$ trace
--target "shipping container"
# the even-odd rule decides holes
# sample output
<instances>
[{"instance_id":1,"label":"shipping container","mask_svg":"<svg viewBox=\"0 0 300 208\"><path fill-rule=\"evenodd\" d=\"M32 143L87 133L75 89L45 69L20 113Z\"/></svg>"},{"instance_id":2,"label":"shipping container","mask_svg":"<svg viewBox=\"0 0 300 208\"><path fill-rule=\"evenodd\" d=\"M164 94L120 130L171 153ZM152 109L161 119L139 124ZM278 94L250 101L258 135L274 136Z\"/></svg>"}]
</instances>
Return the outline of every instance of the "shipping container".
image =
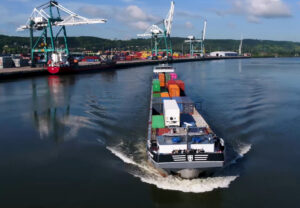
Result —
<instances>
[{"instance_id":1,"label":"shipping container","mask_svg":"<svg viewBox=\"0 0 300 208\"><path fill-rule=\"evenodd\" d=\"M170 97L179 97L180 95L180 89L178 85L176 84L169 84L168 89L169 89L169 93Z\"/></svg>"},{"instance_id":2,"label":"shipping container","mask_svg":"<svg viewBox=\"0 0 300 208\"><path fill-rule=\"evenodd\" d=\"M172 84L176 84L176 81L174 80L169 80L166 85L167 89L169 85Z\"/></svg>"},{"instance_id":3,"label":"shipping container","mask_svg":"<svg viewBox=\"0 0 300 208\"><path fill-rule=\"evenodd\" d=\"M163 100L170 100L170 98L168 97L153 97L152 102L152 108L155 112L156 111L157 114L162 114L163 112Z\"/></svg>"},{"instance_id":4,"label":"shipping container","mask_svg":"<svg viewBox=\"0 0 300 208\"><path fill-rule=\"evenodd\" d=\"M153 115L152 118L152 128L165 128L164 116L162 115Z\"/></svg>"},{"instance_id":5,"label":"shipping container","mask_svg":"<svg viewBox=\"0 0 300 208\"><path fill-rule=\"evenodd\" d=\"M181 114L183 111L183 106L181 97L172 97L173 100L177 100L176 101L179 107L180 111Z\"/></svg>"},{"instance_id":6,"label":"shipping container","mask_svg":"<svg viewBox=\"0 0 300 208\"><path fill-rule=\"evenodd\" d=\"M170 73L170 80L176 80L177 78L177 74L175 73Z\"/></svg>"},{"instance_id":7,"label":"shipping container","mask_svg":"<svg viewBox=\"0 0 300 208\"><path fill-rule=\"evenodd\" d=\"M182 91L186 90L185 89L185 85L183 81L181 80L175 80L176 84L179 86Z\"/></svg>"},{"instance_id":8,"label":"shipping container","mask_svg":"<svg viewBox=\"0 0 300 208\"><path fill-rule=\"evenodd\" d=\"M165 121L165 125L168 126L180 126L180 110L175 100L164 100L163 103L163 112Z\"/></svg>"},{"instance_id":9,"label":"shipping container","mask_svg":"<svg viewBox=\"0 0 300 208\"><path fill-rule=\"evenodd\" d=\"M170 96L168 92L162 92L161 95L161 97L170 97Z\"/></svg>"},{"instance_id":10,"label":"shipping container","mask_svg":"<svg viewBox=\"0 0 300 208\"><path fill-rule=\"evenodd\" d=\"M153 97L161 97L161 94L159 93L153 93Z\"/></svg>"},{"instance_id":11,"label":"shipping container","mask_svg":"<svg viewBox=\"0 0 300 208\"><path fill-rule=\"evenodd\" d=\"M170 79L171 81L171 75L168 73L166 73L165 76L165 83L167 83Z\"/></svg>"},{"instance_id":12,"label":"shipping container","mask_svg":"<svg viewBox=\"0 0 300 208\"><path fill-rule=\"evenodd\" d=\"M165 86L165 77L164 73L159 73L160 86L163 87Z\"/></svg>"},{"instance_id":13,"label":"shipping container","mask_svg":"<svg viewBox=\"0 0 300 208\"><path fill-rule=\"evenodd\" d=\"M168 128L158 128L157 130L157 134L160 136L164 134L166 134L170 132L170 129Z\"/></svg>"},{"instance_id":14,"label":"shipping container","mask_svg":"<svg viewBox=\"0 0 300 208\"><path fill-rule=\"evenodd\" d=\"M193 114L194 112L195 105L193 101L188 97L181 97L182 105L183 105L183 109L182 113L189 114Z\"/></svg>"},{"instance_id":15,"label":"shipping container","mask_svg":"<svg viewBox=\"0 0 300 208\"><path fill-rule=\"evenodd\" d=\"M153 91L154 92L160 92L161 88L160 90L160 81L158 80L153 80L153 85L152 83Z\"/></svg>"},{"instance_id":16,"label":"shipping container","mask_svg":"<svg viewBox=\"0 0 300 208\"><path fill-rule=\"evenodd\" d=\"M165 77L164 73L159 73L159 80L161 81L165 81Z\"/></svg>"}]
</instances>

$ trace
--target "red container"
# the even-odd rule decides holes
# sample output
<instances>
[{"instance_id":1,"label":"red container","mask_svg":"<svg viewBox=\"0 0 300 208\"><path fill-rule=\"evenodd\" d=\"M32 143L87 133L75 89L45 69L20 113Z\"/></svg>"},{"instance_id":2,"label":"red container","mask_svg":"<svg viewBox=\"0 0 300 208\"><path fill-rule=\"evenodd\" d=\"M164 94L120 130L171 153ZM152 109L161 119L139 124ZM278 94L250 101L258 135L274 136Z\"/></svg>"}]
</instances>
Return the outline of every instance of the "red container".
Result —
<instances>
[{"instance_id":1,"label":"red container","mask_svg":"<svg viewBox=\"0 0 300 208\"><path fill-rule=\"evenodd\" d=\"M183 92L185 89L185 85L183 81L181 80L175 80L175 82L179 87Z\"/></svg>"},{"instance_id":2,"label":"red container","mask_svg":"<svg viewBox=\"0 0 300 208\"><path fill-rule=\"evenodd\" d=\"M131 56L126 56L125 59L126 61L130 61L134 58Z\"/></svg>"},{"instance_id":3,"label":"red container","mask_svg":"<svg viewBox=\"0 0 300 208\"><path fill-rule=\"evenodd\" d=\"M157 129L157 133L160 137L162 135L170 132L170 129L166 128L161 128Z\"/></svg>"},{"instance_id":4,"label":"red container","mask_svg":"<svg viewBox=\"0 0 300 208\"><path fill-rule=\"evenodd\" d=\"M177 84L176 81L177 80L169 80L166 85L167 89L169 85L172 84Z\"/></svg>"}]
</instances>

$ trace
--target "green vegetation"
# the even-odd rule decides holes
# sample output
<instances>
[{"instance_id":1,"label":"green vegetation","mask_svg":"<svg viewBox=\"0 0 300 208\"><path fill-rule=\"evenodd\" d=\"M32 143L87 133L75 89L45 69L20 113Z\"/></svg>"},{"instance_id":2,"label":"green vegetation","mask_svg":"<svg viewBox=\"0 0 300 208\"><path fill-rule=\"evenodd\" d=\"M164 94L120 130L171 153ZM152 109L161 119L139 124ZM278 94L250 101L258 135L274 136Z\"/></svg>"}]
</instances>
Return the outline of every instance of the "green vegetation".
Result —
<instances>
[{"instance_id":1,"label":"green vegetation","mask_svg":"<svg viewBox=\"0 0 300 208\"><path fill-rule=\"evenodd\" d=\"M71 51L92 51L94 52L108 50L130 50L134 51L149 50L151 45L151 40L149 39L114 40L112 40L94 37L80 36L82 37L68 37L69 45ZM245 39L243 43L243 52L250 53L254 56L298 56L300 53L300 43L288 41L277 41L263 40ZM17 53L29 53L29 38L25 37L21 37L0 35L0 53L4 54ZM237 51L240 40L222 39L207 39L205 43L206 52L221 50ZM173 51L188 53L189 51L189 45L184 43L185 38L174 37L172 39ZM58 41L57 45L60 45Z\"/></svg>"}]
</instances>

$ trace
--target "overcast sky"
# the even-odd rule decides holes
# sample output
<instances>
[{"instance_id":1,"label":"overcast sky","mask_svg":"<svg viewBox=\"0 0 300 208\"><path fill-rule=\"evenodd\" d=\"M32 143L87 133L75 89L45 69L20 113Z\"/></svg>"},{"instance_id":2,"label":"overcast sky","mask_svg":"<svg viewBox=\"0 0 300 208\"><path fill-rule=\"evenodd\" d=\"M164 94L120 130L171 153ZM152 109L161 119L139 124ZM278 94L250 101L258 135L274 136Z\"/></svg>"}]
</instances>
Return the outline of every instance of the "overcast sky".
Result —
<instances>
[{"instance_id":1,"label":"overcast sky","mask_svg":"<svg viewBox=\"0 0 300 208\"><path fill-rule=\"evenodd\" d=\"M207 38L229 39L239 39L241 35L245 38L276 40L287 40L300 42L300 0L175 0L175 11L172 36L183 37L190 35L200 36L202 30L204 17L207 20ZM162 19L166 16L170 6L170 0L83 0L79 1L61 0L59 3L80 15L90 18L103 18L108 19L106 24L89 25L68 27L68 36L81 36L86 35L114 39L125 39L136 38L138 33L142 33L152 24ZM27 36L29 32L16 32L16 28L20 25L25 24L34 7L38 6L48 1L34 0L1 0L0 9L0 34Z\"/></svg>"}]
</instances>

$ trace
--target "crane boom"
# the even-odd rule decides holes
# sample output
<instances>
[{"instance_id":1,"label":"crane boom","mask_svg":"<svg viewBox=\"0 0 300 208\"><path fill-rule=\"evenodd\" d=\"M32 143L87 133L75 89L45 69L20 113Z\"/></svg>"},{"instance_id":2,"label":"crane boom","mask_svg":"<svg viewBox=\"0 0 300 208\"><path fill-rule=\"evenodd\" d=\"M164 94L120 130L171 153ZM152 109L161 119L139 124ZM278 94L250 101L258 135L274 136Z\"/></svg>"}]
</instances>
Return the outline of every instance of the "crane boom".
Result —
<instances>
[{"instance_id":1,"label":"crane boom","mask_svg":"<svg viewBox=\"0 0 300 208\"><path fill-rule=\"evenodd\" d=\"M206 32L207 20L205 20L204 23L202 34L202 41L204 41L206 36Z\"/></svg>"},{"instance_id":2,"label":"crane boom","mask_svg":"<svg viewBox=\"0 0 300 208\"><path fill-rule=\"evenodd\" d=\"M169 36L171 33L173 19L174 15L174 11L175 7L174 1L171 1L171 4L170 9L164 21L165 26L167 35Z\"/></svg>"},{"instance_id":3,"label":"crane boom","mask_svg":"<svg viewBox=\"0 0 300 208\"><path fill-rule=\"evenodd\" d=\"M63 19L58 17L56 21L51 21L51 25L54 26L70 26L86 24L94 24L105 23L108 21L105 19L91 19L84 17L81 16L71 11L55 1L50 1L51 6L56 8L62 11L68 15ZM26 24L21 26L17 28L17 31L21 31L26 29L30 29L31 27L36 30L40 30L45 27L47 27L48 23L47 19L51 18L51 15L46 12L45 9L49 8L49 4L45 4L43 5L33 9L33 11L27 21Z\"/></svg>"}]
</instances>

